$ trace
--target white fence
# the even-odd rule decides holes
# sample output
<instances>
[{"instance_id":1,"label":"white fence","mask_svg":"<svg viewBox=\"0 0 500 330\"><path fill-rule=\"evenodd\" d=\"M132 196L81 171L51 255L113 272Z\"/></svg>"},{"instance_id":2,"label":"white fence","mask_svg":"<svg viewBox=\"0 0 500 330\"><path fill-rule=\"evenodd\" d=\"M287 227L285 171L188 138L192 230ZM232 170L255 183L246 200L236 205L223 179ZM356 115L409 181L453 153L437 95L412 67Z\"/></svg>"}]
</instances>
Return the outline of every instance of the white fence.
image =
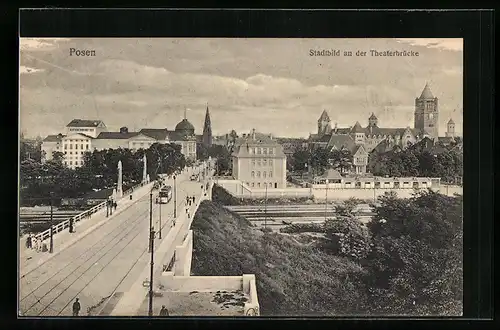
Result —
<instances>
[{"instance_id":1,"label":"white fence","mask_svg":"<svg viewBox=\"0 0 500 330\"><path fill-rule=\"evenodd\" d=\"M63 221L56 225L52 227L53 233L54 234L58 233L64 230L69 227L70 220L72 220L76 223L83 219L84 219L106 207L107 200L73 217ZM46 239L50 238L51 232L51 228L35 235L35 239L40 238L42 242ZM135 190L145 185L147 183L141 183L137 185L124 192L122 199L129 195Z\"/></svg>"}]
</instances>

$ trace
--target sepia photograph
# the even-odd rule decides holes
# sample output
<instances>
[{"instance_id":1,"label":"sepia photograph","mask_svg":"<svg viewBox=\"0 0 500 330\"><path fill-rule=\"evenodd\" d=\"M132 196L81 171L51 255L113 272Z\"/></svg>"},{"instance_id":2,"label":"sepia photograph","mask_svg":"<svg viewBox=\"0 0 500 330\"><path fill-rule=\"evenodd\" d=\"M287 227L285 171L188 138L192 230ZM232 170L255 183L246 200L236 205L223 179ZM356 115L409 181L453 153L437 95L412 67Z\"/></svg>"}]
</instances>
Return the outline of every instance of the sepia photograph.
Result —
<instances>
[{"instance_id":1,"label":"sepia photograph","mask_svg":"<svg viewBox=\"0 0 500 330\"><path fill-rule=\"evenodd\" d=\"M206 316L236 317L265 316L300 317L463 316L463 39L329 38L19 38L19 180L18 315L25 317L112 317L119 316L180 317Z\"/></svg>"}]
</instances>

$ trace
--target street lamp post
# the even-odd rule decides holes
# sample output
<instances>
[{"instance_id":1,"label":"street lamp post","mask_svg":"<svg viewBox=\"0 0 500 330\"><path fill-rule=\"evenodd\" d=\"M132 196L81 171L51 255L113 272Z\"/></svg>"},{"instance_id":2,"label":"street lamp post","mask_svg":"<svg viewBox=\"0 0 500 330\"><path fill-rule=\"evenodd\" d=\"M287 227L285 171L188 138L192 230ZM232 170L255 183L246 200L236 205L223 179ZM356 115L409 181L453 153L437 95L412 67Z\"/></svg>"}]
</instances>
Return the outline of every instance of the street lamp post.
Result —
<instances>
[{"instance_id":1,"label":"street lamp post","mask_svg":"<svg viewBox=\"0 0 500 330\"><path fill-rule=\"evenodd\" d=\"M327 220L327 216L328 200L328 184L329 182L328 177L325 182L325 224Z\"/></svg>"},{"instance_id":2,"label":"street lamp post","mask_svg":"<svg viewBox=\"0 0 500 330\"><path fill-rule=\"evenodd\" d=\"M153 285L154 265L154 238L155 232L151 227L150 238L150 248L151 252L150 267L150 273L149 294L149 313L148 313L150 317L153 316Z\"/></svg>"},{"instance_id":3,"label":"street lamp post","mask_svg":"<svg viewBox=\"0 0 500 330\"><path fill-rule=\"evenodd\" d=\"M149 217L150 237L150 241L152 240L152 236L151 235L153 231L152 213L152 207L153 193L151 189L150 194L150 212ZM150 253L152 253L152 243L150 243L149 250Z\"/></svg>"},{"instance_id":4,"label":"street lamp post","mask_svg":"<svg viewBox=\"0 0 500 330\"><path fill-rule=\"evenodd\" d=\"M266 182L265 185L265 207L264 211L265 215L265 219L264 219L265 221L264 226L267 230L267 196L268 198L267 192L267 188L268 184Z\"/></svg>"},{"instance_id":5,"label":"street lamp post","mask_svg":"<svg viewBox=\"0 0 500 330\"><path fill-rule=\"evenodd\" d=\"M173 175L173 190L174 206L174 222L177 215L177 210L176 212L177 207L176 198L176 175Z\"/></svg>"},{"instance_id":6,"label":"street lamp post","mask_svg":"<svg viewBox=\"0 0 500 330\"><path fill-rule=\"evenodd\" d=\"M50 242L49 253L53 253L53 195L54 194L50 193Z\"/></svg>"},{"instance_id":7,"label":"street lamp post","mask_svg":"<svg viewBox=\"0 0 500 330\"><path fill-rule=\"evenodd\" d=\"M161 239L162 239L162 222L161 213L161 209L162 203L161 205L161 200L157 200L160 202L159 205L159 234L158 238Z\"/></svg>"}]
</instances>

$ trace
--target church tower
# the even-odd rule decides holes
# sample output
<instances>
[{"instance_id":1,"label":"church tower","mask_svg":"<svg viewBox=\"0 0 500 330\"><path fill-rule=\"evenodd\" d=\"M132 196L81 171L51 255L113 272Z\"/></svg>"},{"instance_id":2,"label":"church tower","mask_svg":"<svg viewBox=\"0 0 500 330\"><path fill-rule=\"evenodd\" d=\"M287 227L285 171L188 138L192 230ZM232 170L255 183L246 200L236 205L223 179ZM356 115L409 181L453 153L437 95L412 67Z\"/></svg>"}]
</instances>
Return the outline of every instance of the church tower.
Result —
<instances>
[{"instance_id":1,"label":"church tower","mask_svg":"<svg viewBox=\"0 0 500 330\"><path fill-rule=\"evenodd\" d=\"M445 133L446 137L455 137L455 125L454 121L450 118L450 119L447 124L447 132Z\"/></svg>"},{"instance_id":2,"label":"church tower","mask_svg":"<svg viewBox=\"0 0 500 330\"><path fill-rule=\"evenodd\" d=\"M439 121L438 98L433 96L433 95L428 84L426 84L420 96L415 99L415 104L414 123L415 129L418 129L423 134L427 134L431 138L436 139L439 135Z\"/></svg>"},{"instance_id":3,"label":"church tower","mask_svg":"<svg viewBox=\"0 0 500 330\"><path fill-rule=\"evenodd\" d=\"M326 134L329 134L331 129L331 121L325 109L318 120L318 133L316 133L320 136L322 136Z\"/></svg>"},{"instance_id":4,"label":"church tower","mask_svg":"<svg viewBox=\"0 0 500 330\"><path fill-rule=\"evenodd\" d=\"M374 114L372 111L371 117L370 115L368 122L369 120L369 127L376 127L378 124L378 119Z\"/></svg>"},{"instance_id":5,"label":"church tower","mask_svg":"<svg viewBox=\"0 0 500 330\"><path fill-rule=\"evenodd\" d=\"M202 140L205 147L211 147L212 145L212 136L211 123L208 105L207 105L205 118L203 132Z\"/></svg>"}]
</instances>

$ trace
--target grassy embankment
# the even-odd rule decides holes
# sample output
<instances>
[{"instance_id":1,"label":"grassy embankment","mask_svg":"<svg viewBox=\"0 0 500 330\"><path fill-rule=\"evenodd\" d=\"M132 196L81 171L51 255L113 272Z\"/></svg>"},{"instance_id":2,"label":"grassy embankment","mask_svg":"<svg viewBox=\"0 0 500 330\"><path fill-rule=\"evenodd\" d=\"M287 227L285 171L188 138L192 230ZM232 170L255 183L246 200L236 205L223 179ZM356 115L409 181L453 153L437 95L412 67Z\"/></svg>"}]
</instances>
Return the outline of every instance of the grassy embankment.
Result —
<instances>
[{"instance_id":1,"label":"grassy embankment","mask_svg":"<svg viewBox=\"0 0 500 330\"><path fill-rule=\"evenodd\" d=\"M220 203L204 201L200 206L193 223L194 239L193 266L192 273L196 275L233 275L256 274L258 295L262 315L346 315L363 313L364 295L360 288L364 270L356 263L345 258L331 255L314 247L298 243L294 238L278 233L263 232L255 228L245 219L224 209ZM227 200L228 205L232 202Z\"/></svg>"}]
</instances>

